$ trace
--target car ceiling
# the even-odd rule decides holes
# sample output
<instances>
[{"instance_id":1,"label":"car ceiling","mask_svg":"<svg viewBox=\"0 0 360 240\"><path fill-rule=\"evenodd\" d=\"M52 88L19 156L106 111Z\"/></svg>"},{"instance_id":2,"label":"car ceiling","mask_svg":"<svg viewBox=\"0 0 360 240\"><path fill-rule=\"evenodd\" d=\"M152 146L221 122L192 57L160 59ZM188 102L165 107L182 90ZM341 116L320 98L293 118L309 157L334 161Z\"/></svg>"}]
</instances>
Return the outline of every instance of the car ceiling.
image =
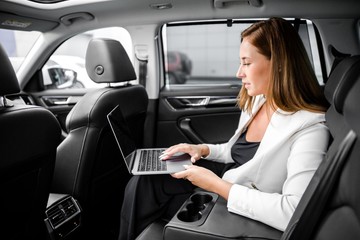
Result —
<instances>
[{"instance_id":1,"label":"car ceiling","mask_svg":"<svg viewBox=\"0 0 360 240\"><path fill-rule=\"evenodd\" d=\"M43 4L34 2L27 0L20 1L16 0L6 0L0 2L0 16L11 16L15 19L29 19L33 22L31 30L47 31L58 26L85 21L93 17L96 25L135 25L158 24L175 21L213 19L240 18L258 18L274 16L291 17L298 17L311 19L328 18L358 18L360 14L360 1L348 0L248 0L68 0L61 2L50 4ZM60 20L65 17L70 16L67 22ZM83 16L77 13L89 13ZM165 6L171 6L168 10ZM11 26L7 28L15 28Z\"/></svg>"}]
</instances>

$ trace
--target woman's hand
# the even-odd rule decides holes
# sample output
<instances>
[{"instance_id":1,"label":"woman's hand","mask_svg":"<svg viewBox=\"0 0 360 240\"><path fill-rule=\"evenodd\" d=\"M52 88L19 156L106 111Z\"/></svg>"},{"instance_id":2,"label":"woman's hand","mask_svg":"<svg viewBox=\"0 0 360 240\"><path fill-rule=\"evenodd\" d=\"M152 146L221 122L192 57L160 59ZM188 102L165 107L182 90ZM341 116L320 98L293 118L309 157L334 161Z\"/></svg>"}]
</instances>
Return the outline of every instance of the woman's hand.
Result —
<instances>
[{"instance_id":1,"label":"woman's hand","mask_svg":"<svg viewBox=\"0 0 360 240\"><path fill-rule=\"evenodd\" d=\"M172 177L180 179L184 179L189 181L193 184L205 190L217 193L218 194L227 200L229 193L232 184L224 180L219 177L214 173L206 168L193 165L185 165L185 170L183 171L171 174Z\"/></svg>"},{"instance_id":2,"label":"woman's hand","mask_svg":"<svg viewBox=\"0 0 360 240\"><path fill-rule=\"evenodd\" d=\"M191 157L191 161L194 163L202 157L207 156L209 153L209 149L206 145L202 144L196 145L192 144L188 144L182 143L183 144L178 144L170 147L163 152L163 156L161 158L162 160L166 160L168 159L176 153L182 152L184 153L188 153Z\"/></svg>"}]
</instances>

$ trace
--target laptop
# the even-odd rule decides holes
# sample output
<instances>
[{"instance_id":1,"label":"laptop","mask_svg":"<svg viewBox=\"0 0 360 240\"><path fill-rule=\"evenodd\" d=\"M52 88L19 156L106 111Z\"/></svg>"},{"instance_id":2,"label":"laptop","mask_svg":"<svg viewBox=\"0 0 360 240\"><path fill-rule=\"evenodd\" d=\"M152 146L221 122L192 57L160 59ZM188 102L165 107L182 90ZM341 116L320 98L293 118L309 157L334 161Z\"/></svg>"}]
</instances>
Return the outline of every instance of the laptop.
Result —
<instances>
[{"instance_id":1,"label":"laptop","mask_svg":"<svg viewBox=\"0 0 360 240\"><path fill-rule=\"evenodd\" d=\"M130 174L135 175L169 174L185 170L184 165L191 165L190 155L185 153L180 153L167 160L161 160L160 156L166 148L147 148L137 149L129 128L124 118L119 105L117 105L107 116L108 121L122 156Z\"/></svg>"}]
</instances>

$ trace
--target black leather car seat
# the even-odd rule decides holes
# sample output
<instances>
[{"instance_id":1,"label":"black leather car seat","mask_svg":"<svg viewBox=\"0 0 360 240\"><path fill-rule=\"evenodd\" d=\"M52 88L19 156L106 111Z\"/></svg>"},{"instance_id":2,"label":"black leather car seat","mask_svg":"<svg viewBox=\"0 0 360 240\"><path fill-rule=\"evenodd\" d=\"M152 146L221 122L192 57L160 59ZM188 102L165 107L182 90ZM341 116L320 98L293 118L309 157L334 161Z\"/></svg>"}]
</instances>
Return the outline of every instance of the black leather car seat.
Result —
<instances>
[{"instance_id":1,"label":"black leather car seat","mask_svg":"<svg viewBox=\"0 0 360 240\"><path fill-rule=\"evenodd\" d=\"M355 56L344 59L340 62L331 75L325 87L325 94L331 105L326 114L327 123L333 139L325 159L315 174L297 208L288 226L283 235L282 240L289 239L293 240L302 239L360 239L360 190L359 186L360 178L360 145L359 141L360 131L360 56Z\"/></svg>"},{"instance_id":2,"label":"black leather car seat","mask_svg":"<svg viewBox=\"0 0 360 240\"><path fill-rule=\"evenodd\" d=\"M5 98L6 95L19 93L20 89L18 81L12 66L2 46L0 44L0 74L1 78L0 83L0 190L1 194L0 201L0 209L2 222L0 226L0 239L45 239L46 235L44 222L47 203L53 174L56 155L56 149L60 141L60 127L54 115L49 111L41 107L22 104L22 103L15 104Z\"/></svg>"},{"instance_id":3,"label":"black leather car seat","mask_svg":"<svg viewBox=\"0 0 360 240\"><path fill-rule=\"evenodd\" d=\"M126 185L130 177L125 166L107 120L107 114L115 107L119 105L132 133L138 147L142 146L144 127L148 103L148 96L144 87L140 85L130 85L128 81L135 80L136 76L133 66L125 50L119 41L108 39L92 39L88 46L86 56L86 67L88 74L93 81L99 83L109 83L108 87L97 89L88 93L78 102L67 116L66 123L68 135L58 148L58 153L55 170L52 192L70 194L78 200L83 210L82 222L84 231L92 237L99 236L103 239L108 239L114 236L117 238L123 194ZM110 83L119 83L126 82L121 86L110 86Z\"/></svg>"}]
</instances>

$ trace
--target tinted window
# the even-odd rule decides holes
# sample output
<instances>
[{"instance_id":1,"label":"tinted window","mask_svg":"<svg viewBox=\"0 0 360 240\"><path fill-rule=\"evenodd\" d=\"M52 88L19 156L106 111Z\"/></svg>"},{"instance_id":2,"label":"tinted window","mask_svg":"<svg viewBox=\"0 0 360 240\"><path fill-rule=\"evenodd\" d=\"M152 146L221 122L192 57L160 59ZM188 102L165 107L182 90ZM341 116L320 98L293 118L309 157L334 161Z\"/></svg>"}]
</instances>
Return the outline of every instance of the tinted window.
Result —
<instances>
[{"instance_id":1,"label":"tinted window","mask_svg":"<svg viewBox=\"0 0 360 240\"><path fill-rule=\"evenodd\" d=\"M166 84L171 85L181 84L192 85L237 84L242 84L235 76L239 65L239 57L240 35L243 30L250 26L254 22L244 21L235 21L230 27L225 20L224 22L211 22L192 24L168 24L164 29L163 35L164 41L165 68ZM301 21L299 28L299 34L303 41L320 83L324 83L323 82L314 30L310 21Z\"/></svg>"}]
</instances>

